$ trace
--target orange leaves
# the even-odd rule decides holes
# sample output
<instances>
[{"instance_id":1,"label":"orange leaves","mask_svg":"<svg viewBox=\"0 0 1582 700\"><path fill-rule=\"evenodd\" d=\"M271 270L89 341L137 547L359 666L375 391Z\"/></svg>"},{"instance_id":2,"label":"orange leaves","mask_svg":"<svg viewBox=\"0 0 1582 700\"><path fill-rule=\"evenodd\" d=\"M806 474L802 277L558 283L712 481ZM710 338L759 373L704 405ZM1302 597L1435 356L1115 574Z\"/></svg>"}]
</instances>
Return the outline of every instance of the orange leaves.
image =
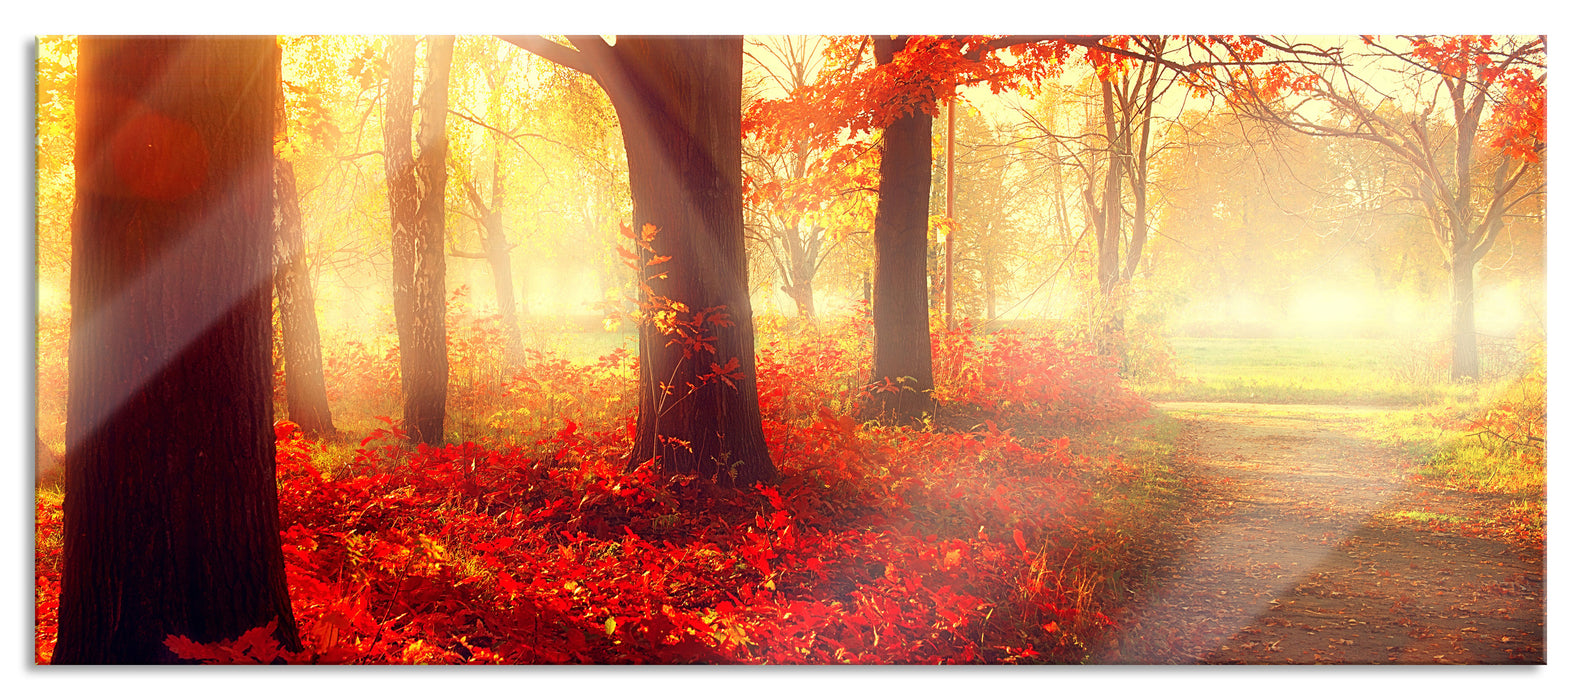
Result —
<instances>
[{"instance_id":1,"label":"orange leaves","mask_svg":"<svg viewBox=\"0 0 1582 700\"><path fill-rule=\"evenodd\" d=\"M1475 36L1425 37L1412 37L1412 55L1440 71L1453 77L1468 77L1468 71L1475 65L1485 68L1491 64L1486 52L1494 46L1493 36L1488 35Z\"/></svg>"},{"instance_id":2,"label":"orange leaves","mask_svg":"<svg viewBox=\"0 0 1582 700\"><path fill-rule=\"evenodd\" d=\"M1538 149L1547 143L1547 94L1545 82L1533 76L1530 70L1522 69L1508 72L1502 76L1505 90L1504 99L1493 107L1495 126L1489 144L1521 161L1536 162L1540 159Z\"/></svg>"},{"instance_id":3,"label":"orange leaves","mask_svg":"<svg viewBox=\"0 0 1582 700\"><path fill-rule=\"evenodd\" d=\"M997 51L992 50L1001 37L980 35L964 37L914 36L883 65L861 60L870 40L866 37L831 37L825 51L825 69L817 83L798 89L781 100L760 100L748 106L743 119L744 135L757 136L776 148L793 139L811 138L815 150L826 151L885 127L897 119L919 111L936 115L939 101L954 92L957 86L982 83L997 93L1022 82L1039 82L1070 53L1067 45L1052 41L1017 44Z\"/></svg>"},{"instance_id":4,"label":"orange leaves","mask_svg":"<svg viewBox=\"0 0 1582 700\"><path fill-rule=\"evenodd\" d=\"M1490 98L1492 106L1492 119L1486 130L1485 140L1488 145L1520 161L1537 162L1547 141L1547 93L1545 76L1534 72L1534 63L1542 68L1544 50L1542 41L1524 43L1518 46L1500 42L1490 35L1411 37L1412 57L1443 75L1447 84L1456 83L1471 87Z\"/></svg>"}]
</instances>

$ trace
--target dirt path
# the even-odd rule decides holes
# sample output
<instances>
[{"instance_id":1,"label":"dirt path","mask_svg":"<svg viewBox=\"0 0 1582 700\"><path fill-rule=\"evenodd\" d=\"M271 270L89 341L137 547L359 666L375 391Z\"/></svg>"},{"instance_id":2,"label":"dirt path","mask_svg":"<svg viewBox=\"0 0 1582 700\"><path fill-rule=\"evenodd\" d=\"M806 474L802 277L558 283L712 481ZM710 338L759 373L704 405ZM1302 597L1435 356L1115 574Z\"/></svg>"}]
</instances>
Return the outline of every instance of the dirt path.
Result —
<instances>
[{"instance_id":1,"label":"dirt path","mask_svg":"<svg viewBox=\"0 0 1582 700\"><path fill-rule=\"evenodd\" d=\"M1407 479L1409 467L1395 455L1348 432L1366 409L1322 406L1260 406L1233 404L1160 404L1185 422L1177 455L1178 465L1195 470L1206 490L1176 525L1184 529L1179 552L1158 570L1121 627L1124 632L1102 656L1111 663L1160 664L1313 664L1317 663L1402 664L1529 664L1545 662L1545 572L1543 551L1439 530L1431 519L1420 523L1400 513L1473 514L1485 506L1475 495L1426 488Z\"/></svg>"}]
</instances>

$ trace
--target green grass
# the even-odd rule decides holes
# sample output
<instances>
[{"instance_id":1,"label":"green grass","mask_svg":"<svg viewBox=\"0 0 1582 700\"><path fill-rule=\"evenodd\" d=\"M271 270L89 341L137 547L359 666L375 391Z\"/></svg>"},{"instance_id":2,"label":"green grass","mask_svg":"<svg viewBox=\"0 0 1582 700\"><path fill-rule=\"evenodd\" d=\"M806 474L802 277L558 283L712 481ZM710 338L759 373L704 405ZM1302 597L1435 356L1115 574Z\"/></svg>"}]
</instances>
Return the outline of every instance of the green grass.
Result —
<instances>
[{"instance_id":1,"label":"green grass","mask_svg":"<svg viewBox=\"0 0 1582 700\"><path fill-rule=\"evenodd\" d=\"M1118 601L1126 599L1131 591L1147 588L1153 575L1148 566L1149 559L1134 544L1151 540L1162 522L1181 509L1187 496L1182 475L1172 464L1176 443L1182 429L1180 420L1156 409L1146 418L1130 422L1110 424L1070 436L1073 452L1098 456L1114 453L1129 469L1118 474L1100 468L1089 475L1099 515L1095 527L1107 534L1096 539L1092 549L1084 555L1097 576L1091 583L1105 600Z\"/></svg>"},{"instance_id":2,"label":"green grass","mask_svg":"<svg viewBox=\"0 0 1582 700\"><path fill-rule=\"evenodd\" d=\"M1466 518L1458 516L1435 513L1431 513L1416 511L1400 511L1395 513L1390 516L1399 519L1420 522L1434 522L1454 524L1466 522Z\"/></svg>"},{"instance_id":3,"label":"green grass","mask_svg":"<svg viewBox=\"0 0 1582 700\"><path fill-rule=\"evenodd\" d=\"M1252 338L1177 338L1170 341L1176 356L1177 381L1148 383L1137 388L1155 401L1181 401L1379 405L1398 406L1427 404L1472 398L1474 388L1448 383L1411 380L1412 368L1417 362L1411 347L1399 341L1360 339Z\"/></svg>"}]
</instances>

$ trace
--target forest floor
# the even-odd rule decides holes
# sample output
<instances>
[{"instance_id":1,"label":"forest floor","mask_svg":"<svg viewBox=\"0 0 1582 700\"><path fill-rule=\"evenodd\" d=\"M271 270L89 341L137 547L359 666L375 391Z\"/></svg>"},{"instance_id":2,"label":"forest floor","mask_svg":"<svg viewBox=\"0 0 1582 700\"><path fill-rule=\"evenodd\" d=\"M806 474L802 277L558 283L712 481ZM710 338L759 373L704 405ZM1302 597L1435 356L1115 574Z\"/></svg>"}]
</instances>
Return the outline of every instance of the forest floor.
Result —
<instances>
[{"instance_id":1,"label":"forest floor","mask_svg":"<svg viewBox=\"0 0 1582 700\"><path fill-rule=\"evenodd\" d=\"M1122 664L1541 664L1546 662L1546 556L1543 547L1469 531L1455 524L1473 522L1500 506L1501 496L1450 490L1410 476L1414 466L1397 451L1361 436L1360 426L1375 409L1342 406L1164 403L1158 406L1184 422L1175 457L1178 468L1194 474L1199 490L1152 543L1154 564L1120 623L1120 631L1094 660Z\"/></svg>"}]
</instances>

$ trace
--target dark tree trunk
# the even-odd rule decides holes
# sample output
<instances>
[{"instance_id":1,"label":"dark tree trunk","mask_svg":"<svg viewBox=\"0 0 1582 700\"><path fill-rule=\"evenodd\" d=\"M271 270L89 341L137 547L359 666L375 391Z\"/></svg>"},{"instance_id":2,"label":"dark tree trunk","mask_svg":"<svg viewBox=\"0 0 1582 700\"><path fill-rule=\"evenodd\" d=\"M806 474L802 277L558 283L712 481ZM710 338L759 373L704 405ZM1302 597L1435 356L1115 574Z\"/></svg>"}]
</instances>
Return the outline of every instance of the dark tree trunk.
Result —
<instances>
[{"instance_id":1,"label":"dark tree trunk","mask_svg":"<svg viewBox=\"0 0 1582 700\"><path fill-rule=\"evenodd\" d=\"M1452 324L1451 377L1453 381L1477 381L1480 374L1474 308L1474 267L1476 263L1469 254L1455 255L1451 266Z\"/></svg>"},{"instance_id":2,"label":"dark tree trunk","mask_svg":"<svg viewBox=\"0 0 1582 700\"><path fill-rule=\"evenodd\" d=\"M285 390L288 417L310 436L332 435L334 431L323 370L320 335L306 261L305 246L294 169L290 162L276 156L273 163L274 213L274 282L282 328ZM286 121L284 110L283 83L276 81L276 138L284 136Z\"/></svg>"},{"instance_id":3,"label":"dark tree trunk","mask_svg":"<svg viewBox=\"0 0 1582 700\"><path fill-rule=\"evenodd\" d=\"M385 124L386 170L392 214L394 308L400 345L403 397L403 418L409 439L415 443L442 444L448 372L445 338L444 221L446 94L454 37L429 37L425 83L419 106L418 154L411 156L411 101L415 38L394 37L390 51L391 76Z\"/></svg>"},{"instance_id":4,"label":"dark tree trunk","mask_svg":"<svg viewBox=\"0 0 1582 700\"><path fill-rule=\"evenodd\" d=\"M647 289L648 318L639 330L639 408L635 442L628 463L634 467L655 459L666 471L701 474L721 482L743 485L778 478L765 441L757 398L752 315L748 294L747 261L742 212L741 103L743 47L741 37L621 37L613 47L597 37L570 37L575 50L537 37L511 37L507 40L551 60L592 75L612 98L626 147L636 230L650 224L659 230L637 265ZM659 329L652 304L662 300L679 303L687 309L674 319L685 326L712 313L729 321L725 326L704 322L702 346L687 343ZM723 380L716 371L734 363L738 369Z\"/></svg>"},{"instance_id":5,"label":"dark tree trunk","mask_svg":"<svg viewBox=\"0 0 1582 700\"><path fill-rule=\"evenodd\" d=\"M289 648L300 648L285 581L274 469L270 358L272 100L279 69L272 38L82 38L79 49L77 209L72 248L72 322L59 635L53 661L62 664L164 663L178 660L164 645L167 635L184 635L202 643L231 638L275 620L278 638Z\"/></svg>"},{"instance_id":6,"label":"dark tree trunk","mask_svg":"<svg viewBox=\"0 0 1582 700\"><path fill-rule=\"evenodd\" d=\"M933 379L928 309L928 208L931 168L931 139L932 117L920 107L889 125L882 134L877 208L874 227L875 257L873 312L875 332L874 380L877 400L864 412L886 420L901 422L919 419L932 410ZM882 65L906 46L907 37L875 37L875 54Z\"/></svg>"},{"instance_id":7,"label":"dark tree trunk","mask_svg":"<svg viewBox=\"0 0 1582 700\"><path fill-rule=\"evenodd\" d=\"M685 304L684 322L710 309L722 309L730 324L698 329L714 338L711 349L692 352L648 321L639 331L639 408L636 439L629 461L633 467L656 457L666 471L701 474L724 483L743 484L773 480L778 476L767 450L757 399L752 312L748 296L747 263L741 203L740 113L743 44L740 37L643 38L621 36L613 50L613 70L603 78L620 120L627 153L634 208L634 229L651 224L659 229L652 248L670 260L650 267L646 254L639 262L640 274L666 273L664 279L647 279L655 297ZM714 365L725 366L738 362L740 379L708 378Z\"/></svg>"}]
</instances>

